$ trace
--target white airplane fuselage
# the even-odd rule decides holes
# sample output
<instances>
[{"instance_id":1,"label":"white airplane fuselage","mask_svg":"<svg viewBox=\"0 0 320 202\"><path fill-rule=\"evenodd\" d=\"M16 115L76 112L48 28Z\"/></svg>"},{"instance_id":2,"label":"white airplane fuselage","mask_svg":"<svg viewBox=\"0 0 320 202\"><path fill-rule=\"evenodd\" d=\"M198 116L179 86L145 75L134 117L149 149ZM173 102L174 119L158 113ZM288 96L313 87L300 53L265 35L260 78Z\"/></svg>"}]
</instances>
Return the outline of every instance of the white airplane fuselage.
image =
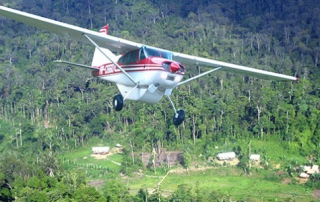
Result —
<instances>
[{"instance_id":1,"label":"white airplane fuselage","mask_svg":"<svg viewBox=\"0 0 320 202\"><path fill-rule=\"evenodd\" d=\"M117 86L120 92L125 99L143 102L153 104L158 103L164 95L170 96L172 91L179 83L182 79L184 74L184 67L179 64L179 71L173 71L169 68L164 68L162 63L177 63L166 59L153 57L145 59L147 60L134 62L134 64L129 64L123 65L119 64L126 72L138 85L138 86L128 77L119 69L112 63L105 64L98 67L99 70L93 70L92 75L101 79L116 83Z\"/></svg>"}]
</instances>

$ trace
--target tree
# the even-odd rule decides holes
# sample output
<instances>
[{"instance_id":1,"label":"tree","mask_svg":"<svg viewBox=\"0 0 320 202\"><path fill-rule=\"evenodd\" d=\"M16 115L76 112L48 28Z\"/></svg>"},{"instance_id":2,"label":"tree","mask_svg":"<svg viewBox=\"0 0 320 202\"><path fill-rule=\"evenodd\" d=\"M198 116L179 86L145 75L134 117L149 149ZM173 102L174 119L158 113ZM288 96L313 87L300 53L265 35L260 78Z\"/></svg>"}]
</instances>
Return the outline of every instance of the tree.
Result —
<instances>
[{"instance_id":1,"label":"tree","mask_svg":"<svg viewBox=\"0 0 320 202\"><path fill-rule=\"evenodd\" d=\"M187 170L188 173L190 171L188 170L191 164L191 156L186 150L185 153L184 151L182 155L181 158L182 156L181 162L180 162L183 167Z\"/></svg>"},{"instance_id":2,"label":"tree","mask_svg":"<svg viewBox=\"0 0 320 202\"><path fill-rule=\"evenodd\" d=\"M0 172L0 200L3 201L14 201L14 199L11 189L12 191L12 188L10 184L9 185L8 180L5 179L5 175L4 174Z\"/></svg>"},{"instance_id":3,"label":"tree","mask_svg":"<svg viewBox=\"0 0 320 202\"><path fill-rule=\"evenodd\" d=\"M123 201L127 201L130 200L131 197L129 193L127 188L122 184L120 180L108 180L106 183L104 192L105 194L106 200L109 202Z\"/></svg>"},{"instance_id":4,"label":"tree","mask_svg":"<svg viewBox=\"0 0 320 202\"><path fill-rule=\"evenodd\" d=\"M148 202L149 194L147 189L141 188L140 188L138 192L137 197L141 200L139 201Z\"/></svg>"},{"instance_id":5,"label":"tree","mask_svg":"<svg viewBox=\"0 0 320 202\"><path fill-rule=\"evenodd\" d=\"M74 194L73 198L77 201L81 201L96 202L103 202L107 200L93 187L86 186L84 185L80 185L80 186L76 191Z\"/></svg>"},{"instance_id":6,"label":"tree","mask_svg":"<svg viewBox=\"0 0 320 202\"><path fill-rule=\"evenodd\" d=\"M190 189L189 185L185 184L180 184L182 185L179 185L177 189L172 195L173 196L171 196L169 201L176 202L174 201L179 201L184 202L191 201L189 202L193 201L194 196L192 195L191 188Z\"/></svg>"}]
</instances>

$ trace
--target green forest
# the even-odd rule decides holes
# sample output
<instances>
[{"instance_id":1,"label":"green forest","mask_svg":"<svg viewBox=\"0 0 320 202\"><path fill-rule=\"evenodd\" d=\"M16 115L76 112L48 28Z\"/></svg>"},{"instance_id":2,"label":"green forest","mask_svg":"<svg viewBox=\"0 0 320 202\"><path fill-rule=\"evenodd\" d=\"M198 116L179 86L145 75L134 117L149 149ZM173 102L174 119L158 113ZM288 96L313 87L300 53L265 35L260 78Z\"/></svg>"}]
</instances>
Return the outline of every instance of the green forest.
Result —
<instances>
[{"instance_id":1,"label":"green forest","mask_svg":"<svg viewBox=\"0 0 320 202\"><path fill-rule=\"evenodd\" d=\"M98 31L102 26L109 24L110 35L161 48L298 77L300 82L278 82L218 71L174 89L171 98L178 108L185 108L186 120L178 127L172 124L173 110L168 100L163 99L156 105L127 101L122 112L116 112L112 106L112 97L119 92L115 84L92 77L89 70L57 64L52 61L61 60L90 65L94 47L29 26L0 16L0 186L0 201L145 201L147 193L142 188L136 195L130 194L126 186L118 180L119 173L111 173L102 192L88 185L85 173L66 169L61 160L62 155L95 143L104 142L121 143L125 149L122 165L127 167L120 172L129 175L140 169L145 169L137 156L136 161L131 164L131 153L148 152L155 150L182 151L187 166L201 154L205 159L214 155L216 146L230 144L232 149L240 155L246 152L248 141L257 140L265 143L276 142L288 153L309 159L308 164L320 164L320 3L314 0L292 1L276 0L157 0L116 0L110 1L94 0L40 0L0 0L0 5L20 10L77 26ZM190 201L227 200L224 196L214 193L202 196L200 190L193 190L182 184L170 197L163 197L159 191L149 196L148 201ZM194 76L210 68L205 67L187 66L186 78ZM320 189L320 175L310 179L309 187ZM240 163L242 167L248 166Z\"/></svg>"}]
</instances>

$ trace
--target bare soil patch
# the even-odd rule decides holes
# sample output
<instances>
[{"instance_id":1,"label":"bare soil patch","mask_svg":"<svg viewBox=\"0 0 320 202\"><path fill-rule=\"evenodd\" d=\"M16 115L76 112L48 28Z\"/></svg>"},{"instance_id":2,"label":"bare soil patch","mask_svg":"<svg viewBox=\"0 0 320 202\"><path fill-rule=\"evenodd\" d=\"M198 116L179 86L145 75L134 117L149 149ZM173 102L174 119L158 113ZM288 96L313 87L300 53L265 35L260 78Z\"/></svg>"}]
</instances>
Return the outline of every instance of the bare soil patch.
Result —
<instances>
[{"instance_id":1,"label":"bare soil patch","mask_svg":"<svg viewBox=\"0 0 320 202\"><path fill-rule=\"evenodd\" d=\"M155 149L152 153L144 152L140 154L142 159L143 164L146 166L150 166L151 162L153 162L153 165L156 167L161 167L162 165L166 165L169 167L176 165L178 165L181 160L181 152L179 151L166 151L165 149L161 149L163 150L158 151L158 153Z\"/></svg>"},{"instance_id":2,"label":"bare soil patch","mask_svg":"<svg viewBox=\"0 0 320 202\"><path fill-rule=\"evenodd\" d=\"M315 198L320 199L320 190L316 189L315 191L314 189L313 195Z\"/></svg>"},{"instance_id":3,"label":"bare soil patch","mask_svg":"<svg viewBox=\"0 0 320 202\"><path fill-rule=\"evenodd\" d=\"M98 160L102 160L106 159L108 154L91 154L90 156Z\"/></svg>"},{"instance_id":4,"label":"bare soil patch","mask_svg":"<svg viewBox=\"0 0 320 202\"><path fill-rule=\"evenodd\" d=\"M115 147L115 148L110 149L109 153L105 154L91 154L90 156L98 160L103 160L108 159L108 156L110 156L114 154L121 153L122 151L122 149L120 148Z\"/></svg>"},{"instance_id":5,"label":"bare soil patch","mask_svg":"<svg viewBox=\"0 0 320 202\"><path fill-rule=\"evenodd\" d=\"M101 187L101 186L105 185L105 180L91 180L93 181L89 181L87 184L87 185L92 186L98 188L96 187Z\"/></svg>"},{"instance_id":6,"label":"bare soil patch","mask_svg":"<svg viewBox=\"0 0 320 202\"><path fill-rule=\"evenodd\" d=\"M288 184L292 183L292 180L288 178L284 178L281 182L283 184Z\"/></svg>"},{"instance_id":7,"label":"bare soil patch","mask_svg":"<svg viewBox=\"0 0 320 202\"><path fill-rule=\"evenodd\" d=\"M303 178L297 177L295 178L298 182L298 184L304 184L310 179L306 178Z\"/></svg>"},{"instance_id":8,"label":"bare soil patch","mask_svg":"<svg viewBox=\"0 0 320 202\"><path fill-rule=\"evenodd\" d=\"M240 162L238 158L234 158L233 160L221 160L221 161L217 159L214 159L214 163L216 163L222 165L227 164L225 165L230 165L234 166L239 164L239 162Z\"/></svg>"}]
</instances>

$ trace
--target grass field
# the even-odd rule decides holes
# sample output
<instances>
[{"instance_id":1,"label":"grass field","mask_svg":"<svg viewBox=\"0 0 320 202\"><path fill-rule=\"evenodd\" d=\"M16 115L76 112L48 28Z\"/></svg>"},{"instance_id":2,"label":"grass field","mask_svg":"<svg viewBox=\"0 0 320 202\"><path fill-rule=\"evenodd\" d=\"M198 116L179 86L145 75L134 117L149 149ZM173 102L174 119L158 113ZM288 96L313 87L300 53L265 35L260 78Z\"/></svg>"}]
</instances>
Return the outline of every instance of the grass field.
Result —
<instances>
[{"instance_id":1,"label":"grass field","mask_svg":"<svg viewBox=\"0 0 320 202\"><path fill-rule=\"evenodd\" d=\"M231 200L262 201L310 201L315 200L312 196L312 190L307 188L303 185L271 180L266 176L274 174L270 171L264 171L261 173L255 173L250 176L242 174L241 170L237 168L220 167L204 171L193 171L188 174L184 173L176 174L178 173L169 174L161 184L161 188L165 195L169 195L174 191L175 191L180 184L187 184L193 188L194 192L196 184L199 189L209 192L213 191L230 197ZM141 188L156 188L157 184L162 178L144 177L143 178L131 180L129 186L132 193L136 193Z\"/></svg>"},{"instance_id":2,"label":"grass field","mask_svg":"<svg viewBox=\"0 0 320 202\"><path fill-rule=\"evenodd\" d=\"M299 184L296 179L281 177L278 176L275 170L252 169L252 175L245 174L242 170L237 167L217 167L210 169L199 171L192 171L187 174L183 168L179 167L172 169L180 172L169 173L160 186L162 193L166 196L171 195L177 188L180 184L186 184L194 189L191 191L195 192L196 185L202 190L209 193L213 191L220 194L230 197L230 200L261 201L317 201L312 195L313 191L302 184ZM86 173L87 180L106 180L115 177L119 178L120 165L113 163L116 162L122 163L123 154L116 154L108 156L108 159L98 160L91 156L91 146L87 146L63 155L61 159L65 168L78 171L81 170ZM256 152L262 154L274 164L283 164L282 166L291 161L297 161L301 163L305 162L305 158L293 153L289 153L282 147L281 143L275 142L265 142L253 140L251 144L252 153ZM141 187L150 190L157 188L157 184L161 181L166 174L163 170L158 170L156 174L150 171L144 171L143 177L138 176L134 176L130 178L123 178L122 181L129 186L130 193L135 195Z\"/></svg>"},{"instance_id":3,"label":"grass field","mask_svg":"<svg viewBox=\"0 0 320 202\"><path fill-rule=\"evenodd\" d=\"M255 151L259 154L265 155L265 159L266 158L271 160L271 162L277 163L281 162L286 161L286 162L297 161L297 163L303 164L306 163L306 158L302 156L296 152L290 152L286 150L283 143L278 141L265 141L257 140L253 139L251 143L251 148L253 154Z\"/></svg>"},{"instance_id":4,"label":"grass field","mask_svg":"<svg viewBox=\"0 0 320 202\"><path fill-rule=\"evenodd\" d=\"M99 160L91 156L92 152L90 147L84 147L67 154L62 155L61 158L62 161L64 166L67 170L71 170L76 169L76 170L85 172L88 180L100 179L101 178L105 179L108 178L108 175L112 174L118 174L120 170L120 165L116 163L121 163L122 159L122 154L115 154L111 155L106 159L99 159Z\"/></svg>"}]
</instances>

